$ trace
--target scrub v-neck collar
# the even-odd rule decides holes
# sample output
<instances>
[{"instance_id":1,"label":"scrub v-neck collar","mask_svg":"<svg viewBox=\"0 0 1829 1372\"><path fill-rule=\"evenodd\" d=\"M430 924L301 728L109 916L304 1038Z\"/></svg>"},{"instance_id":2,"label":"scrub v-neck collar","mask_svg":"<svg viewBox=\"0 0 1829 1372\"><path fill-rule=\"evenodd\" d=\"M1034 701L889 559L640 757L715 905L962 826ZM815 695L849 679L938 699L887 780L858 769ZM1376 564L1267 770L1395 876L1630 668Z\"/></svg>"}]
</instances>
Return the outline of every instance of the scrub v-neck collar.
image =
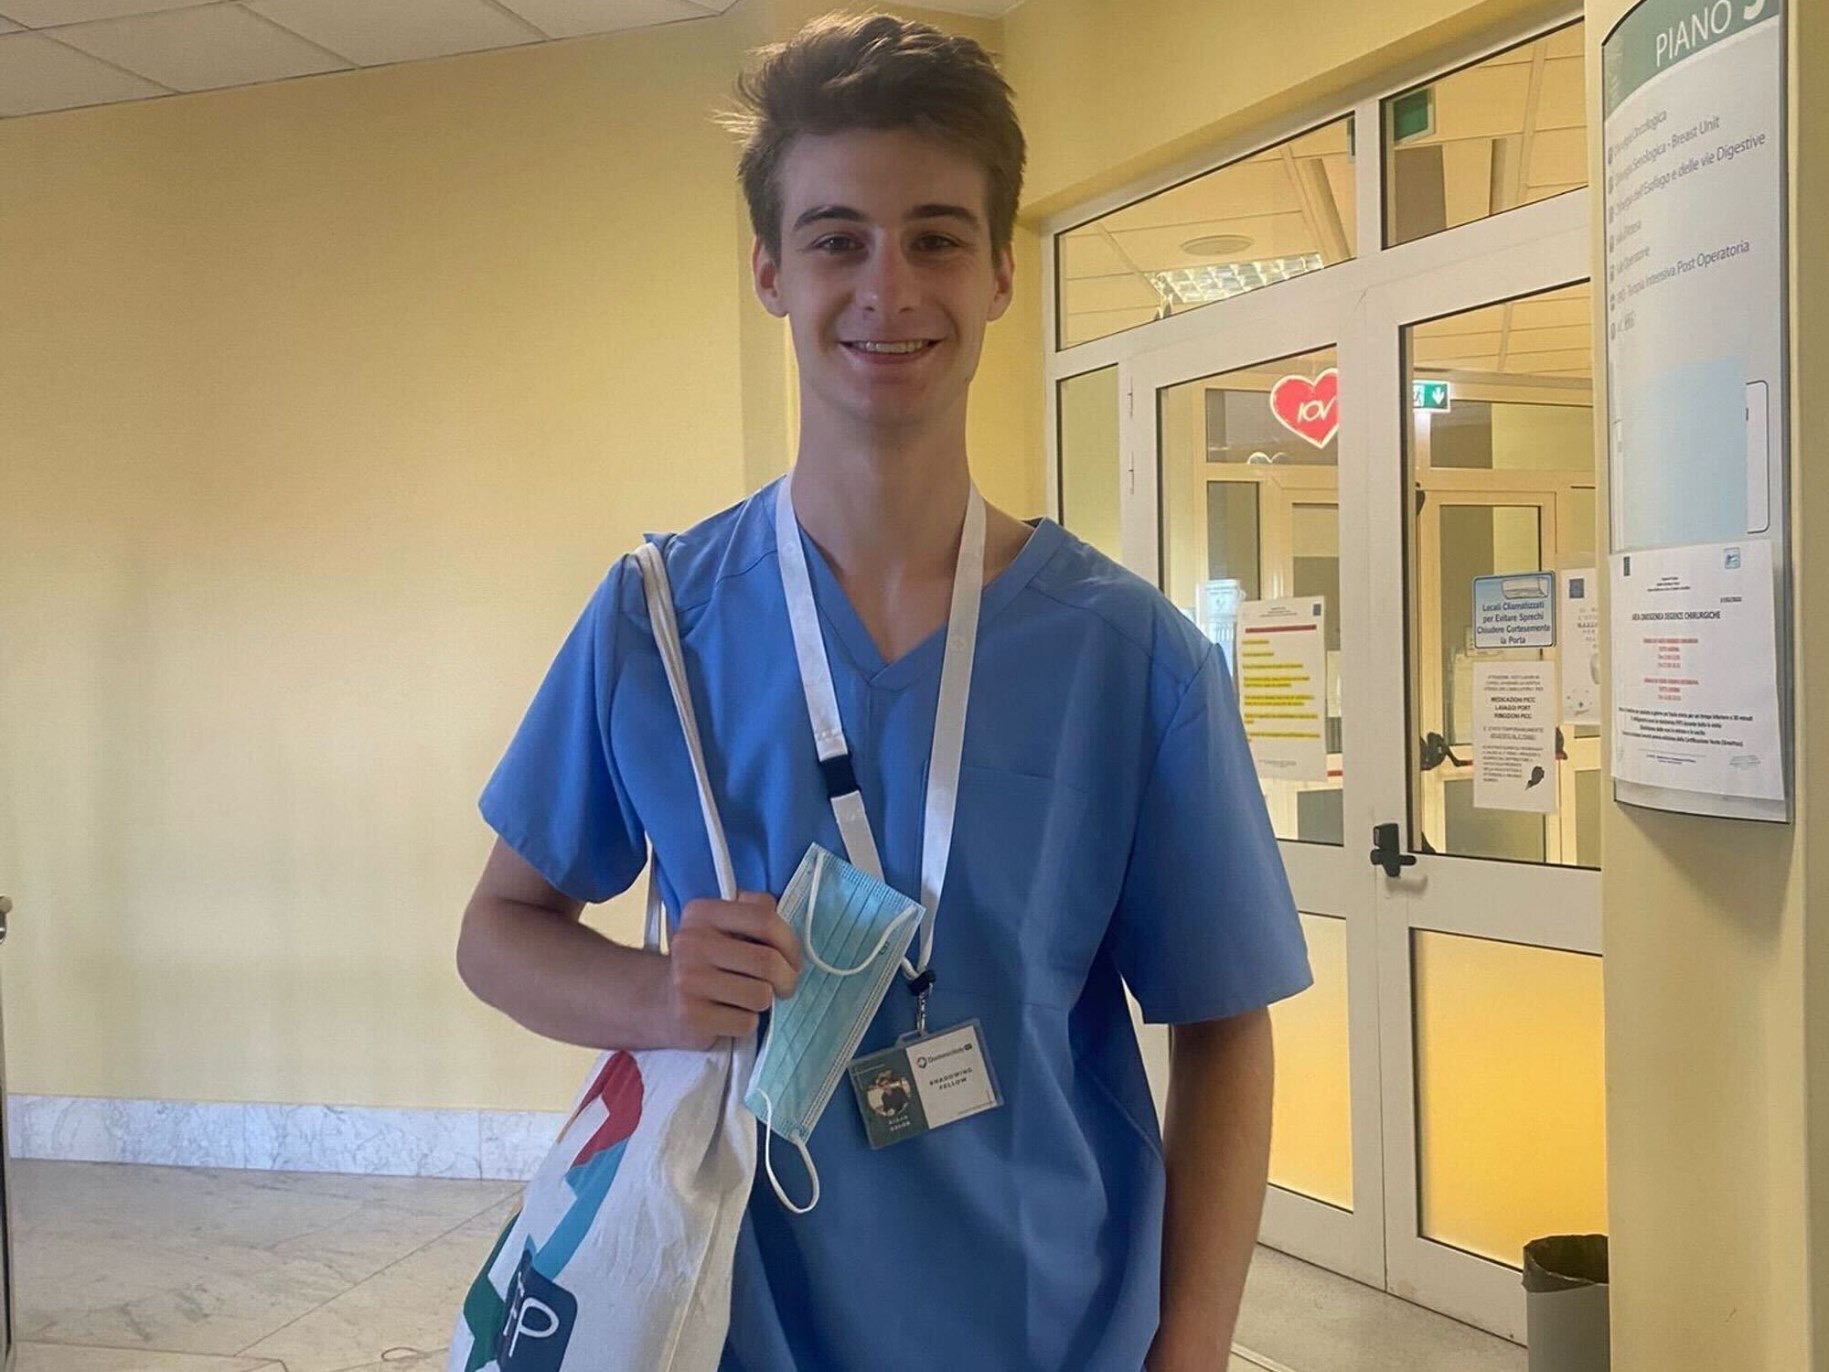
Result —
<instances>
[{"instance_id":1,"label":"scrub v-neck collar","mask_svg":"<svg viewBox=\"0 0 1829 1372\"><path fill-rule=\"evenodd\" d=\"M816 606L852 667L873 687L889 690L901 689L941 669L947 627L944 622L924 639L892 662L887 663L817 544L807 536L796 519L796 527L807 556ZM1045 517L1034 522L1030 536L1011 563L984 587L980 611L980 635L996 616L1027 584L1052 555L1062 533L1060 525Z\"/></svg>"}]
</instances>

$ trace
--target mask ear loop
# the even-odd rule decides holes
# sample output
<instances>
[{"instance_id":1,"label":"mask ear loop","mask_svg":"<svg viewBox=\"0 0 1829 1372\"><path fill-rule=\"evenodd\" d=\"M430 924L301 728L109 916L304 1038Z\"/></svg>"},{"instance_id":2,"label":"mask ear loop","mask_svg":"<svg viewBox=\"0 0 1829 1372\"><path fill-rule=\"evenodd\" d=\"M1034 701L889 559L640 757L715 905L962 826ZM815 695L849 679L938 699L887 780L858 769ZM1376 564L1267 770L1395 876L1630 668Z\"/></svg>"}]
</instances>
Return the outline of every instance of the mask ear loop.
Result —
<instances>
[{"instance_id":1,"label":"mask ear loop","mask_svg":"<svg viewBox=\"0 0 1829 1372\"><path fill-rule=\"evenodd\" d=\"M808 955L816 966L830 975L848 977L860 974L869 969L884 948L904 924L921 916L921 910L918 906L891 920L884 928L876 946L860 963L849 969L841 968L828 963L821 957L814 944L813 924L827 853L822 848L816 850L811 885L806 908L806 927L803 941Z\"/></svg>"},{"instance_id":2,"label":"mask ear loop","mask_svg":"<svg viewBox=\"0 0 1829 1372\"><path fill-rule=\"evenodd\" d=\"M779 1200L784 1206L797 1215L807 1215L817 1206L821 1193L820 1181L817 1170L805 1145L797 1140L789 1139L800 1153L813 1186L811 1199L803 1208L790 1199L778 1178L772 1164L772 1139L775 1132L772 1125L772 1101L767 1092L756 1088L764 1106L764 1160L767 1176Z\"/></svg>"}]
</instances>

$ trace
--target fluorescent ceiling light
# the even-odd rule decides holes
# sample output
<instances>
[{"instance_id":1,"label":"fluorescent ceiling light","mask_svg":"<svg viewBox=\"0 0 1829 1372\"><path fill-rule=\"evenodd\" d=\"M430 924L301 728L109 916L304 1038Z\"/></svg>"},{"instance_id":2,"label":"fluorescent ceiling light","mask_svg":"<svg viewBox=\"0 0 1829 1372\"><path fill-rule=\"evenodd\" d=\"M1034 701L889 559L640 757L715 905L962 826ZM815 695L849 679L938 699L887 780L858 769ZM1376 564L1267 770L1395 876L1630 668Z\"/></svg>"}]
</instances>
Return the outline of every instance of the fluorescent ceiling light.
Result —
<instances>
[{"instance_id":1,"label":"fluorescent ceiling light","mask_svg":"<svg viewBox=\"0 0 1829 1372\"><path fill-rule=\"evenodd\" d=\"M1145 273L1161 299L1169 305L1187 305L1211 303L1269 284L1320 269L1325 265L1319 253Z\"/></svg>"}]
</instances>

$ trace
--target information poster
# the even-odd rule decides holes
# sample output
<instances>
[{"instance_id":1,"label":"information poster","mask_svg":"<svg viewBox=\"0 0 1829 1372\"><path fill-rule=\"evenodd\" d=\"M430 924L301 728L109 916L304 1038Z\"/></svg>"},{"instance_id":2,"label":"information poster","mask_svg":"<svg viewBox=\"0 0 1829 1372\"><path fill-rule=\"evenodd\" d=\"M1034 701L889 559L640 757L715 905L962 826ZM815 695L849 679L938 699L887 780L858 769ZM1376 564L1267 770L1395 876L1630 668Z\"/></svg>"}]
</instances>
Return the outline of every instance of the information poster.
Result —
<instances>
[{"instance_id":1,"label":"information poster","mask_svg":"<svg viewBox=\"0 0 1829 1372\"><path fill-rule=\"evenodd\" d=\"M1613 552L1730 540L1770 529L1783 498L1785 338L1784 0L1641 0L1603 43L1607 358L1612 419Z\"/></svg>"},{"instance_id":2,"label":"information poster","mask_svg":"<svg viewBox=\"0 0 1829 1372\"><path fill-rule=\"evenodd\" d=\"M1536 648L1553 647L1556 641L1554 610L1554 573L1543 572L1479 577L1473 580L1473 611L1474 643L1475 649Z\"/></svg>"},{"instance_id":3,"label":"information poster","mask_svg":"<svg viewBox=\"0 0 1829 1372\"><path fill-rule=\"evenodd\" d=\"M1558 784L1555 753L1556 679L1555 664L1548 662L1486 662L1474 664L1474 807L1550 815L1557 811Z\"/></svg>"},{"instance_id":4,"label":"information poster","mask_svg":"<svg viewBox=\"0 0 1829 1372\"><path fill-rule=\"evenodd\" d=\"M1325 718L1326 703L1326 665L1325 600L1317 596L1245 602L1239 606L1237 621L1238 687L1240 708L1253 757L1261 780L1325 781L1327 777Z\"/></svg>"},{"instance_id":5,"label":"information poster","mask_svg":"<svg viewBox=\"0 0 1829 1372\"><path fill-rule=\"evenodd\" d=\"M1573 724L1599 724L1601 720L1600 685L1600 613L1596 569L1567 570L1562 574L1559 617L1562 628L1561 667L1562 721Z\"/></svg>"},{"instance_id":6,"label":"information poster","mask_svg":"<svg viewBox=\"0 0 1829 1372\"><path fill-rule=\"evenodd\" d=\"M1785 793L1777 686L1775 623L1770 544L1760 540L1614 555L1612 625L1614 711L1613 764L1615 778L1648 786L1759 800L1782 800Z\"/></svg>"}]
</instances>

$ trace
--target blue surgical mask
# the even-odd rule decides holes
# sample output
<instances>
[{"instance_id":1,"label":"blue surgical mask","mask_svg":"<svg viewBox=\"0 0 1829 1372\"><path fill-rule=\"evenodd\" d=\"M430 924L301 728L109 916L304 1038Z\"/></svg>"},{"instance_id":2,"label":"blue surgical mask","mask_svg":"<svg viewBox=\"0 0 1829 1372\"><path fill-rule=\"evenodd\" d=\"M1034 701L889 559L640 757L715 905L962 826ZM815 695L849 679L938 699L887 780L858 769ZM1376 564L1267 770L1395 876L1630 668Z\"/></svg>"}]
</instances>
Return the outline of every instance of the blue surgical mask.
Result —
<instances>
[{"instance_id":1,"label":"blue surgical mask","mask_svg":"<svg viewBox=\"0 0 1829 1372\"><path fill-rule=\"evenodd\" d=\"M921 905L816 844L811 846L779 903L779 912L801 939L807 961L792 997L775 1002L768 1031L751 1075L744 1103L770 1130L797 1146L813 1182L812 1199L802 1208L789 1199L775 1174L765 1136L765 1167L781 1203L798 1214L808 1213L819 1201L819 1181L806 1144L880 1004L921 920Z\"/></svg>"}]
</instances>

